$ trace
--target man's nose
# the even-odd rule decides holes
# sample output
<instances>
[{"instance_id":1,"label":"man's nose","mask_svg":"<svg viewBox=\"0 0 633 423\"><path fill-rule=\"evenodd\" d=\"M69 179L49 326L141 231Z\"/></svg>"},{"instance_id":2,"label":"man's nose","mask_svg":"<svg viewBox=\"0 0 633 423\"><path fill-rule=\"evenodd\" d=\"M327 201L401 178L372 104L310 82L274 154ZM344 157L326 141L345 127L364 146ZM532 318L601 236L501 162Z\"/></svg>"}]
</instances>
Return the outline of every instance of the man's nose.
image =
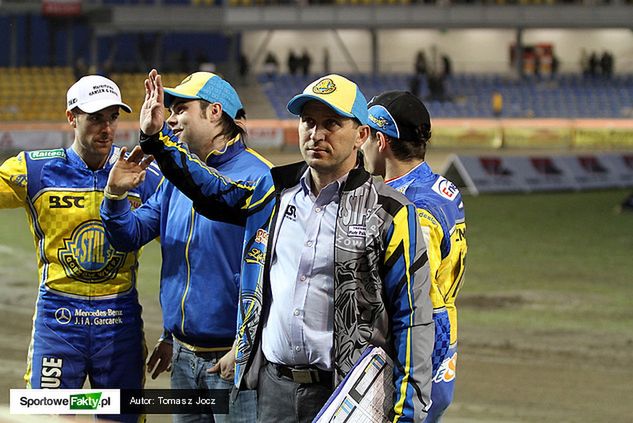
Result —
<instances>
[{"instance_id":1,"label":"man's nose","mask_svg":"<svg viewBox=\"0 0 633 423\"><path fill-rule=\"evenodd\" d=\"M315 125L315 126L311 128L310 134L310 138L315 141L318 141L324 139L325 135L325 129L323 126L319 125Z\"/></svg>"},{"instance_id":2,"label":"man's nose","mask_svg":"<svg viewBox=\"0 0 633 423\"><path fill-rule=\"evenodd\" d=\"M113 120L105 120L103 124L103 131L106 132L114 132L115 128L115 121Z\"/></svg>"}]
</instances>

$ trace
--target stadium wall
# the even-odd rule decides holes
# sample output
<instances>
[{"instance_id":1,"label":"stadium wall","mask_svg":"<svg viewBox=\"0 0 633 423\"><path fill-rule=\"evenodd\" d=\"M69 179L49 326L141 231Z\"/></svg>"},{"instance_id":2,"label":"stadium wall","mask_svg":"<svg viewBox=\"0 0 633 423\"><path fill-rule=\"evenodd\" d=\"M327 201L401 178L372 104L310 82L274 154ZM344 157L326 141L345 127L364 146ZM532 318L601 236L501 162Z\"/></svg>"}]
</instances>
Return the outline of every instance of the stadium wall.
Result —
<instances>
[{"instance_id":1,"label":"stadium wall","mask_svg":"<svg viewBox=\"0 0 633 423\"><path fill-rule=\"evenodd\" d=\"M546 149L553 150L590 150L594 151L613 150L633 150L633 119L604 120L592 119L573 120L557 119L539 119L531 120L509 119L434 119L433 124L433 136L431 141L434 148L443 148L455 150L475 149L480 150ZM0 151L30 150L65 147L72 143L73 135L67 124L57 123L34 123L3 123L0 127ZM298 137L295 120L248 120L249 145L262 150L281 150L285 148L295 148L298 144ZM138 144L138 124L134 122L120 122L116 143L129 146Z\"/></svg>"},{"instance_id":2,"label":"stadium wall","mask_svg":"<svg viewBox=\"0 0 633 423\"><path fill-rule=\"evenodd\" d=\"M446 53L452 60L455 73L497 73L509 71L509 48L516 40L516 31L512 29L461 29L447 30L424 29L378 30L378 63L381 72L412 72L416 53L420 50L426 51L428 61L432 62L434 58L433 51L437 51L437 58ZM260 73L265 55L260 50L263 46L277 55L282 71L287 71L286 60L291 49L300 54L306 48L312 56L312 70L316 73L322 73L324 51L328 49L331 69L340 72L356 72L355 64L361 72L371 72L371 33L366 30L338 30L338 37L334 30L276 30L271 32L265 31L247 31L243 33L243 51L253 62L254 70ZM607 50L615 56L615 73L633 73L633 32L629 29L598 29L594 30L556 29L525 29L522 34L523 44L551 43L561 64L560 72L580 72L580 60L583 49L589 54L594 51L600 54ZM347 52L352 56L354 64L348 59ZM270 36L268 43L263 42Z\"/></svg>"}]
</instances>

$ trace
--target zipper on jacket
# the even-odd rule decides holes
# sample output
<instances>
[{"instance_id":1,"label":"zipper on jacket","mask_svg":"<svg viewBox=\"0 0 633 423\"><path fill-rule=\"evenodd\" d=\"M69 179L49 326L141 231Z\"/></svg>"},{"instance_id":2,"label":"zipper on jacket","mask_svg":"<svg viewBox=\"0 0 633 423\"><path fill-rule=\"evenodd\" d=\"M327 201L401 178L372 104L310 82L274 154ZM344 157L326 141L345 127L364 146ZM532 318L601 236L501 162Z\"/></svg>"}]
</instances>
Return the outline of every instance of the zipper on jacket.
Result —
<instances>
[{"instance_id":1,"label":"zipper on jacket","mask_svg":"<svg viewBox=\"0 0 633 423\"><path fill-rule=\"evenodd\" d=\"M186 335L185 330L185 301L187 296L191 281L191 268L189 256L189 252L190 244L192 239L196 213L192 206L191 211L191 221L190 228L185 248L185 259L187 274L185 289L182 296L181 303L181 331L183 335Z\"/></svg>"}]
</instances>

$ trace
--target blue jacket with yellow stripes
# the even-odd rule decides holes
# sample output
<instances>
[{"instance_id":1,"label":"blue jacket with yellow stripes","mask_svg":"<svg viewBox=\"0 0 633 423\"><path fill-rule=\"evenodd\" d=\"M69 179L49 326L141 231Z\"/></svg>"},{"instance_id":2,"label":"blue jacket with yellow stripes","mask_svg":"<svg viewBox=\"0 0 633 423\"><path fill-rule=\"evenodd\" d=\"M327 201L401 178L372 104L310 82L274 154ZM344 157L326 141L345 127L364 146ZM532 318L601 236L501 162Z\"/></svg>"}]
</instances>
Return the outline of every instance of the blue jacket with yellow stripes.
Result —
<instances>
[{"instance_id":1,"label":"blue jacket with yellow stripes","mask_svg":"<svg viewBox=\"0 0 633 423\"><path fill-rule=\"evenodd\" d=\"M369 345L382 346L394 360L394 422L423 421L430 402L431 356L434 339L434 330L429 292L429 270L425 246L414 207L404 196L371 177L360 164L357 169L351 171L342 190L334 247L334 339L333 356L335 383L339 383ZM237 387L257 387L258 372L262 362L261 335L271 297L269 273L271 253L266 245L274 245L270 235L277 215L281 191L297 184L306 167L304 162L274 168L256 181L233 181L190 155L165 124L156 136L141 136L141 144L145 152L154 155L164 175L193 200L195 209L210 218L223 220L245 226L245 236L238 320L238 341L235 383Z\"/></svg>"},{"instance_id":2,"label":"blue jacket with yellow stripes","mask_svg":"<svg viewBox=\"0 0 633 423\"><path fill-rule=\"evenodd\" d=\"M126 201L105 199L101 208L102 219L109 241L118 249L124 251L137 249L156 237L160 237L162 254L160 297L164 328L189 348L202 351L231 347L235 338L240 269L244 226L210 220L195 212L190 199L167 181L152 197L137 210L132 211ZM228 142L222 151L213 150L206 159L206 163L234 179L255 180L268 173L271 165L254 151L246 147L239 136Z\"/></svg>"}]
</instances>

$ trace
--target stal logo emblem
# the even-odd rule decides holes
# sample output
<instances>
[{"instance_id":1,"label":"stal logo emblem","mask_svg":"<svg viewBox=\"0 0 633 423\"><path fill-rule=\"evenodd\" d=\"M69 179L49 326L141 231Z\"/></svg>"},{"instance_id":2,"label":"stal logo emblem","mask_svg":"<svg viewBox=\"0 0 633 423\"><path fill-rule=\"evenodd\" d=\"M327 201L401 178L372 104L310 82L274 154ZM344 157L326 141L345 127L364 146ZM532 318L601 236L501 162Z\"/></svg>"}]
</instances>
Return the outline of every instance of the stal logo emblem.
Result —
<instances>
[{"instance_id":1,"label":"stal logo emblem","mask_svg":"<svg viewBox=\"0 0 633 423\"><path fill-rule=\"evenodd\" d=\"M71 320L71 313L69 309L65 308L58 308L55 313L55 317L58 323L63 324L68 324Z\"/></svg>"}]
</instances>

